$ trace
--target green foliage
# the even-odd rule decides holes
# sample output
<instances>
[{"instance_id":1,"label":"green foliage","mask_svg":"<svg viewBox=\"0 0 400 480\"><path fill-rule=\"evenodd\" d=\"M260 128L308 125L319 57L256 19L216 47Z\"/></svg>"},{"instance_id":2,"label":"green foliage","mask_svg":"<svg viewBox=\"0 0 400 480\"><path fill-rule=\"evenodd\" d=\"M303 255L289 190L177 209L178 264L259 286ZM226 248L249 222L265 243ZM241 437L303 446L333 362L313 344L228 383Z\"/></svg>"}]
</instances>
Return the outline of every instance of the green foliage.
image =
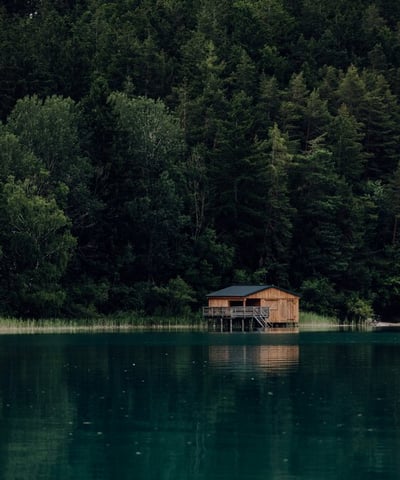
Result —
<instances>
[{"instance_id":1,"label":"green foliage","mask_svg":"<svg viewBox=\"0 0 400 480\"><path fill-rule=\"evenodd\" d=\"M358 187L364 173L368 156L363 147L361 142L364 136L362 132L362 126L349 111L347 105L343 104L339 108L337 114L332 121L329 131L331 148L338 173L344 176L346 180L356 188Z\"/></svg>"},{"instance_id":2,"label":"green foliage","mask_svg":"<svg viewBox=\"0 0 400 480\"><path fill-rule=\"evenodd\" d=\"M357 321L364 321L373 317L374 312L372 307L371 302L360 298L356 296L350 296L347 302L347 312L350 319L354 319Z\"/></svg>"},{"instance_id":3,"label":"green foliage","mask_svg":"<svg viewBox=\"0 0 400 480\"><path fill-rule=\"evenodd\" d=\"M190 311L191 304L195 302L194 293L193 289L179 276L176 278L170 279L166 286L160 287L155 287L153 290L154 300L153 300L156 305L155 310L158 313L162 313L168 315L187 315Z\"/></svg>"},{"instance_id":4,"label":"green foliage","mask_svg":"<svg viewBox=\"0 0 400 480\"><path fill-rule=\"evenodd\" d=\"M226 284L229 279L233 264L234 251L233 248L220 241L217 237L216 231L210 228L206 228L193 243L190 256L187 260L187 267L183 278L192 286L195 291L200 304L204 301L204 297L208 292L219 288L220 285Z\"/></svg>"},{"instance_id":5,"label":"green foliage","mask_svg":"<svg viewBox=\"0 0 400 480\"><path fill-rule=\"evenodd\" d=\"M109 301L110 291L110 285L108 279L95 279L86 275L81 275L79 276L75 276L72 284L68 286L68 296L62 310L65 316L69 318L95 318L99 317L99 313Z\"/></svg>"},{"instance_id":6,"label":"green foliage","mask_svg":"<svg viewBox=\"0 0 400 480\"><path fill-rule=\"evenodd\" d=\"M119 217L121 221L116 226L115 245L126 252L132 247L131 259L124 253L121 261L128 281L146 279L151 280L163 280L174 262L173 258L186 222L182 200L179 195L185 168L182 159L184 145L182 132L176 120L167 110L163 102L142 98L129 98L126 94L116 93L111 95L109 100L115 120L115 136L113 144L112 161L109 185L111 197L109 204L113 214ZM140 274L135 276L135 269Z\"/></svg>"},{"instance_id":7,"label":"green foliage","mask_svg":"<svg viewBox=\"0 0 400 480\"><path fill-rule=\"evenodd\" d=\"M47 172L47 176L41 178L40 187L42 193L54 193L57 197L57 202L67 211L69 216L73 221L75 228L83 228L90 221L96 206L88 188L92 173L88 158L84 156L80 146L81 142L79 133L80 121L80 114L76 104L72 100L55 96L48 97L42 101L36 95L22 99L17 102L7 121L7 130L17 136L21 145L34 154L40 164L41 168Z\"/></svg>"},{"instance_id":8,"label":"green foliage","mask_svg":"<svg viewBox=\"0 0 400 480\"><path fill-rule=\"evenodd\" d=\"M336 314L335 305L335 301L337 298L334 287L329 281L328 279L321 277L322 278L305 280L302 284L300 289L302 308L307 311L313 311L322 315L334 316Z\"/></svg>"},{"instance_id":9,"label":"green foliage","mask_svg":"<svg viewBox=\"0 0 400 480\"><path fill-rule=\"evenodd\" d=\"M303 306L324 313L339 312L342 317L365 318L373 307L378 313L394 313L400 304L398 290L400 114L399 103L400 53L400 7L394 2L353 1L209 0L154 0L109 2L90 0L77 2L5 2L0 11L0 147L0 215L3 227L0 237L0 310L7 314L89 316L118 311L159 312L185 312L202 304L206 293L235 281L277 283L304 291Z\"/></svg>"},{"instance_id":10,"label":"green foliage","mask_svg":"<svg viewBox=\"0 0 400 480\"><path fill-rule=\"evenodd\" d=\"M69 231L70 223L63 211L58 207L54 198L47 199L37 194L37 189L27 180L22 183L16 183L11 176L4 185L2 191L2 217L4 229L1 235L1 241L3 254L0 263L3 288L7 288L9 297L6 301L6 306L21 315L37 316L46 314L50 315L59 311L65 299L65 293L60 283L76 241Z\"/></svg>"},{"instance_id":11,"label":"green foliage","mask_svg":"<svg viewBox=\"0 0 400 480\"><path fill-rule=\"evenodd\" d=\"M9 176L13 176L16 180L22 180L25 178L36 178L36 181L40 184L45 180L48 174L41 162L30 150L22 145L18 137L14 134L9 132L4 127L0 127L0 179L1 183L6 182Z\"/></svg>"},{"instance_id":12,"label":"green foliage","mask_svg":"<svg viewBox=\"0 0 400 480\"><path fill-rule=\"evenodd\" d=\"M303 278L319 275L337 281L346 271L348 267L351 240L346 236L351 226L351 193L343 179L336 172L331 153L316 143L307 154L298 157L292 173L293 181L296 186L293 190L293 202L297 207L297 212L295 230L295 241L293 263L294 272L300 272Z\"/></svg>"},{"instance_id":13,"label":"green foliage","mask_svg":"<svg viewBox=\"0 0 400 480\"><path fill-rule=\"evenodd\" d=\"M292 167L293 156L289 151L289 147L287 137L283 135L276 124L268 131L268 140L256 143L256 152L253 159L259 164L259 179L264 179L260 187L260 194L263 193L263 216L262 220L263 230L261 245L257 245L258 261L258 266L266 271L264 281L268 279L267 283L280 284L288 284L288 273L293 229L293 218L295 214L295 210L290 203L289 188L289 173Z\"/></svg>"}]
</instances>

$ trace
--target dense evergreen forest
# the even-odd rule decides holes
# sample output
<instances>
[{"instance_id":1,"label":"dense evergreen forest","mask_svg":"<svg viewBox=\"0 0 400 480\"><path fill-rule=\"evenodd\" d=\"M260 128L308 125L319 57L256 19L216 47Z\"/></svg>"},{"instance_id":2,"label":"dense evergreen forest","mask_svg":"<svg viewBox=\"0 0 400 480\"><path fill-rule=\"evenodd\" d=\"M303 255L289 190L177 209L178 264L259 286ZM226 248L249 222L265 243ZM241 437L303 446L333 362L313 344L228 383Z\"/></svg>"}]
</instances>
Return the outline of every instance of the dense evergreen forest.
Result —
<instances>
[{"instance_id":1,"label":"dense evergreen forest","mask_svg":"<svg viewBox=\"0 0 400 480\"><path fill-rule=\"evenodd\" d=\"M126 311L179 314L200 308L206 293L233 283L264 283L293 289L302 294L302 308L352 318L395 313L400 307L400 3L396 0L158 0L3 0L0 12L0 221L0 314L25 317L48 316L85 316Z\"/></svg>"}]
</instances>

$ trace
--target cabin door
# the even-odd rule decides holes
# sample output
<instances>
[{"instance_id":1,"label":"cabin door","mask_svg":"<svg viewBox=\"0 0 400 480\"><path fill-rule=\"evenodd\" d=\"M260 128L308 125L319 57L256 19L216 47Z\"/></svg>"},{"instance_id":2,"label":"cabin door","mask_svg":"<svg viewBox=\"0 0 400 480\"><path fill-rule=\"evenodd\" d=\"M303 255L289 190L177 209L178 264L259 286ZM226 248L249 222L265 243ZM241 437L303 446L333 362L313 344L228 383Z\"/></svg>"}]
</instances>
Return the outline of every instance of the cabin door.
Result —
<instances>
[{"instance_id":1,"label":"cabin door","mask_svg":"<svg viewBox=\"0 0 400 480\"><path fill-rule=\"evenodd\" d=\"M293 299L288 299L287 302L287 320L294 321L295 321L295 308L294 303L295 303Z\"/></svg>"}]
</instances>

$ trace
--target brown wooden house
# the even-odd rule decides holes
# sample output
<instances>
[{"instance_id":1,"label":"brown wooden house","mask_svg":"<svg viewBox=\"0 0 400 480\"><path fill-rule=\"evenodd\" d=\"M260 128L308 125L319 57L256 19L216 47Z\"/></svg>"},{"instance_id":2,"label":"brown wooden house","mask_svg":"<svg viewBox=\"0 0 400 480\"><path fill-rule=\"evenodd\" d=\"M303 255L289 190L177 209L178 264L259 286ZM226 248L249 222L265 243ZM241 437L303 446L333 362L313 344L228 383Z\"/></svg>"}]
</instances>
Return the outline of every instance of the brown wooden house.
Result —
<instances>
[{"instance_id":1,"label":"brown wooden house","mask_svg":"<svg viewBox=\"0 0 400 480\"><path fill-rule=\"evenodd\" d=\"M251 330L253 325L260 328L271 327L278 327L297 326L299 321L299 296L293 292L271 285L238 285L229 287L207 294L208 306L203 308L203 316L213 323L219 318L221 330L224 330L224 322L228 321L230 331L234 326L235 321L241 320L242 330Z\"/></svg>"}]
</instances>

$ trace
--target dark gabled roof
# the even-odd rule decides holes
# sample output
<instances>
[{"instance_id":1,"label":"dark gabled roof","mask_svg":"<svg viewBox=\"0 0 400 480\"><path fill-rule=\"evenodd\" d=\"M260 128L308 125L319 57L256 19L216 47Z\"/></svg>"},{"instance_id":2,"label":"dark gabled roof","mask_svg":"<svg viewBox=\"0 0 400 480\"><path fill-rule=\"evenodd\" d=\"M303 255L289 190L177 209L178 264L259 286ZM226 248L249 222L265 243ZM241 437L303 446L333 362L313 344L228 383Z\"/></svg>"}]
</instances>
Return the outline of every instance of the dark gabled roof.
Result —
<instances>
[{"instance_id":1,"label":"dark gabled roof","mask_svg":"<svg viewBox=\"0 0 400 480\"><path fill-rule=\"evenodd\" d=\"M275 288L291 294L296 296L300 296L295 293L291 291L272 285L234 285L220 290L209 293L206 297L246 297L267 289Z\"/></svg>"}]
</instances>

